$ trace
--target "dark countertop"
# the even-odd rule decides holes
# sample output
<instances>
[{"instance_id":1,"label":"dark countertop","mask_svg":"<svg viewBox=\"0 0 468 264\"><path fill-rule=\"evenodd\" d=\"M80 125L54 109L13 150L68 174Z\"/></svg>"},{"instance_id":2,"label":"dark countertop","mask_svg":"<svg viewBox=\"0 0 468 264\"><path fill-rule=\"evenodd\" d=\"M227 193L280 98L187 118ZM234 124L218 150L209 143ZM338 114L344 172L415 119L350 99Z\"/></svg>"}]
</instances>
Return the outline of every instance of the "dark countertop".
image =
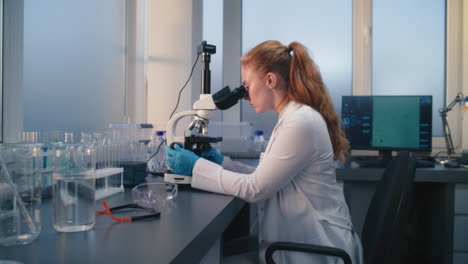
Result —
<instances>
[{"instance_id":1,"label":"dark countertop","mask_svg":"<svg viewBox=\"0 0 468 264\"><path fill-rule=\"evenodd\" d=\"M446 168L442 166L437 164L434 168L416 168L415 182L454 183L468 183L468 169L464 168ZM380 180L384 170L383 168L337 168L336 173L337 180L346 181L376 181Z\"/></svg>"},{"instance_id":2,"label":"dark countertop","mask_svg":"<svg viewBox=\"0 0 468 264\"><path fill-rule=\"evenodd\" d=\"M468 183L468 168L447 168L441 165L437 164L432 168L417 168L415 179L416 182L428 182L451 183ZM337 180L344 181L365 181L374 182L380 180L380 179L385 168L350 168L348 163L343 167L338 167L336 170L336 174ZM258 166L258 159L240 158L234 158L234 160L253 166Z\"/></svg>"},{"instance_id":3,"label":"dark countertop","mask_svg":"<svg viewBox=\"0 0 468 264\"><path fill-rule=\"evenodd\" d=\"M64 233L56 232L53 228L53 212L51 199L44 201L41 210L42 231L39 237L32 243L27 245L10 247L0 247L0 260L9 259L28 263L191 263L198 262L210 248L243 206L245 202L235 197L205 192L185 187L180 189L175 201L176 207L162 213L160 219L154 219L131 222L116 222L106 215L96 215L96 223L94 229L82 232L70 233ZM121 193L105 198L110 207L132 202L130 189L126 189L125 193ZM124 212L121 217L129 216L133 214L144 214L144 211L137 210ZM102 206L98 204L95 209L100 210Z\"/></svg>"}]
</instances>

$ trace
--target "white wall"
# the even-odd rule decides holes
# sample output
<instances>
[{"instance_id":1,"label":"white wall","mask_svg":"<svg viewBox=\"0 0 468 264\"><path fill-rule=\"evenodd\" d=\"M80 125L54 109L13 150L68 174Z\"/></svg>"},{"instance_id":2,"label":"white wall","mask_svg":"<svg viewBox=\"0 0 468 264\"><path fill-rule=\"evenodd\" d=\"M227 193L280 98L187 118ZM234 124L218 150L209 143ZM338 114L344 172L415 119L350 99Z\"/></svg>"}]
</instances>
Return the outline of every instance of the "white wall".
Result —
<instances>
[{"instance_id":1,"label":"white wall","mask_svg":"<svg viewBox=\"0 0 468 264\"><path fill-rule=\"evenodd\" d=\"M178 93L188 78L193 64L196 58L197 46L202 42L202 0L153 0L148 2L148 92L147 102L148 106L148 122L156 125L156 129L164 129L176 104ZM201 88L201 57L198 62L191 79L182 93L179 105L176 112L190 110L195 99L198 99ZM186 127L182 123L180 127Z\"/></svg>"},{"instance_id":2,"label":"white wall","mask_svg":"<svg viewBox=\"0 0 468 264\"><path fill-rule=\"evenodd\" d=\"M463 0L463 42L462 46L463 52L462 75L462 85L463 89L462 91L465 96L468 96L468 2ZM468 151L468 111L464 111L462 115L463 119L462 130L462 148Z\"/></svg>"}]
</instances>

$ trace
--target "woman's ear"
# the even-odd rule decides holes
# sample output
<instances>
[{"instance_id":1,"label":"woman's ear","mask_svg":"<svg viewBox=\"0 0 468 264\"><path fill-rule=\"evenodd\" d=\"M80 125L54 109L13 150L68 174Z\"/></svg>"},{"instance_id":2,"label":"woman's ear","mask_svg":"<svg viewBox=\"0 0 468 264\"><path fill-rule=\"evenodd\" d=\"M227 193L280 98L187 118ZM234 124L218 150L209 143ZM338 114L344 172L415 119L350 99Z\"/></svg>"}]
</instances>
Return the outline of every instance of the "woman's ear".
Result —
<instances>
[{"instance_id":1,"label":"woman's ear","mask_svg":"<svg viewBox=\"0 0 468 264\"><path fill-rule=\"evenodd\" d=\"M277 85L278 79L276 75L276 74L269 72L268 74L267 72L266 79L266 83L268 88L272 89Z\"/></svg>"}]
</instances>

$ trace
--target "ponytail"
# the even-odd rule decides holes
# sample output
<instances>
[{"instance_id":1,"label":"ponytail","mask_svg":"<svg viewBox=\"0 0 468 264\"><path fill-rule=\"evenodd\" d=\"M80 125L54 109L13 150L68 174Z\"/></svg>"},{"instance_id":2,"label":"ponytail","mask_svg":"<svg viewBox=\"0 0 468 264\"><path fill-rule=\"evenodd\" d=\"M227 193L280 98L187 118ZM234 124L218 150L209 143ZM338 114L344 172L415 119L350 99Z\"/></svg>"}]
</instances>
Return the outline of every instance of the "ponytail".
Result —
<instances>
[{"instance_id":1,"label":"ponytail","mask_svg":"<svg viewBox=\"0 0 468 264\"><path fill-rule=\"evenodd\" d=\"M305 47L301 44L297 42L293 42L288 46L293 52L290 66L288 95L291 100L299 103L308 105L320 113L326 122L333 148L335 158L343 162L346 158L346 154L349 149L349 144L344 134L341 121L334 109L333 103L325 85L318 67L310 57Z\"/></svg>"}]
</instances>

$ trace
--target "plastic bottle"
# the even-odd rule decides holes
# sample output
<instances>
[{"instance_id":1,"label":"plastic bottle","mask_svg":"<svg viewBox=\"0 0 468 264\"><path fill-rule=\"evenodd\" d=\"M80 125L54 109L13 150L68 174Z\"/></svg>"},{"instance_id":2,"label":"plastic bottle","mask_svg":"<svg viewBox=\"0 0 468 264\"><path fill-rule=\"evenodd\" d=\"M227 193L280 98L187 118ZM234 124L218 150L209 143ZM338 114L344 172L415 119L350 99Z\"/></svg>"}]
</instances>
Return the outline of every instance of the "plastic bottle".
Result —
<instances>
[{"instance_id":1,"label":"plastic bottle","mask_svg":"<svg viewBox=\"0 0 468 264\"><path fill-rule=\"evenodd\" d=\"M260 153L264 151L265 145L265 139L263 134L264 134L262 130L257 130L255 131L254 142L255 152Z\"/></svg>"},{"instance_id":2,"label":"plastic bottle","mask_svg":"<svg viewBox=\"0 0 468 264\"><path fill-rule=\"evenodd\" d=\"M147 160L148 158L147 164L147 168L148 172L157 175L163 176L166 169L165 145L166 141L165 136L164 138L165 131L156 131L150 142L148 143Z\"/></svg>"}]
</instances>

